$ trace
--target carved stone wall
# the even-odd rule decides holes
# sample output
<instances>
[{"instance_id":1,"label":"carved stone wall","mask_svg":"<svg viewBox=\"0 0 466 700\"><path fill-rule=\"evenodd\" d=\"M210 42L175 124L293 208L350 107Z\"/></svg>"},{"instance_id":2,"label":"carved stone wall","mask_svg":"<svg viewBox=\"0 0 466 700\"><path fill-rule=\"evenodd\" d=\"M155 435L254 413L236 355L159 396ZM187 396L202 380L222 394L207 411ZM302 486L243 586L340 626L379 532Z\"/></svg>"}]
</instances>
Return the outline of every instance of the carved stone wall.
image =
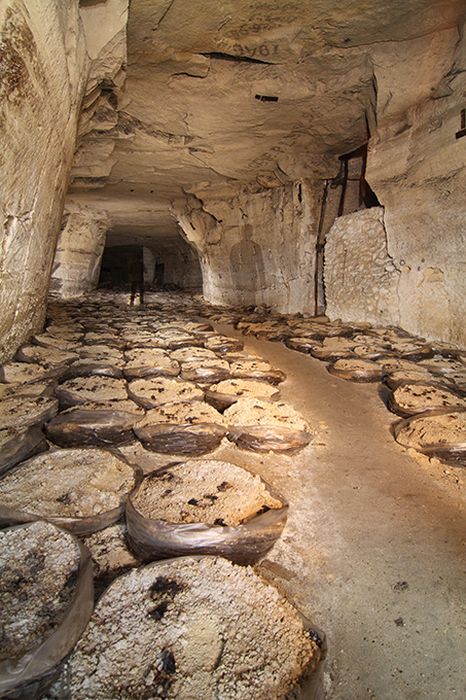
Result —
<instances>
[{"instance_id":1,"label":"carved stone wall","mask_svg":"<svg viewBox=\"0 0 466 700\"><path fill-rule=\"evenodd\" d=\"M465 345L466 341L466 325L464 321L464 302L466 295L466 175L465 159L466 137L455 139L456 132L460 130L460 112L465 106L464 97L466 89L466 42L464 38L456 44L456 54L450 54L450 63L437 64L437 82L431 90L431 97L406 111L403 115L387 113L381 107L379 127L371 141L368 161L367 178L385 209L385 227L389 250L395 265L400 270L399 291L399 317L401 326L419 335ZM424 41L424 62L418 60L419 81L431 63L427 37ZM432 51L437 56L439 43L451 38L451 31L429 39ZM379 76L381 85L390 78L380 67ZM403 82L394 93L396 98Z\"/></svg>"},{"instance_id":2,"label":"carved stone wall","mask_svg":"<svg viewBox=\"0 0 466 700\"><path fill-rule=\"evenodd\" d=\"M202 275L198 255L194 247L185 241L181 235L162 244L152 246L151 251L153 255L155 263L155 284L174 285L185 290L202 291ZM159 267L163 265L163 270Z\"/></svg>"},{"instance_id":3,"label":"carved stone wall","mask_svg":"<svg viewBox=\"0 0 466 700\"><path fill-rule=\"evenodd\" d=\"M19 344L41 328L45 313L45 302L55 246L62 216L64 199L74 149L78 116L87 74L88 61L79 16L77 0L66 2L58 0L6 0L0 7L0 148L1 158L0 191L0 362L12 355Z\"/></svg>"},{"instance_id":4,"label":"carved stone wall","mask_svg":"<svg viewBox=\"0 0 466 700\"><path fill-rule=\"evenodd\" d=\"M78 128L81 134L96 128L103 121L93 121L97 111L102 118L101 102L112 88L112 81L122 82L121 68L126 58L125 45L128 0L108 0L104 3L80 5L79 0L5 0L0 6L0 289L0 362L13 355L18 346L42 327L45 315L45 305L54 254L63 214L65 193L68 187Z\"/></svg>"},{"instance_id":5,"label":"carved stone wall","mask_svg":"<svg viewBox=\"0 0 466 700\"><path fill-rule=\"evenodd\" d=\"M314 280L315 250L321 190L320 184L313 186L308 182L296 183L254 193L244 192L229 200L198 200L192 197L183 210L178 210L178 221L187 238L198 250L203 274L203 292L208 300L217 304L259 305L264 304L283 312L312 311L314 302Z\"/></svg>"}]
</instances>

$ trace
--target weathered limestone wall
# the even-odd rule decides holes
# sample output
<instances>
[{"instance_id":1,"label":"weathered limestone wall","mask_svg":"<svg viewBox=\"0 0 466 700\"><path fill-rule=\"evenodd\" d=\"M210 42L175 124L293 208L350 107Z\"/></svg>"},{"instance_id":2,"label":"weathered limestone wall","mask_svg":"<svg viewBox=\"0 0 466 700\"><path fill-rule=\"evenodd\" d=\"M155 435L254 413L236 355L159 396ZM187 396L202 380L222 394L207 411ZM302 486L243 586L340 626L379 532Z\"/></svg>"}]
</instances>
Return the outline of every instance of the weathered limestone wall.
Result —
<instances>
[{"instance_id":1,"label":"weathered limestone wall","mask_svg":"<svg viewBox=\"0 0 466 700\"><path fill-rule=\"evenodd\" d=\"M74 160L71 175L72 183L84 190L100 187L109 175L116 161L113 155L118 135L113 132L118 120L118 105L126 75L127 45L126 36L129 0L105 0L101 2L93 2L81 5L81 14L86 40L87 51L91 60L85 98L83 104L78 126L78 147Z\"/></svg>"},{"instance_id":2,"label":"weathered limestone wall","mask_svg":"<svg viewBox=\"0 0 466 700\"><path fill-rule=\"evenodd\" d=\"M387 242L383 219L384 211L380 206L363 210L337 218L327 235L325 250L324 279L327 305L326 312L332 318L340 318L344 320L361 320L376 324L388 324L399 325L400 319L398 288L400 273L396 268L387 250Z\"/></svg>"},{"instance_id":3,"label":"weathered limestone wall","mask_svg":"<svg viewBox=\"0 0 466 700\"><path fill-rule=\"evenodd\" d=\"M178 210L177 217L185 236L198 249L202 270L204 295L211 303L244 305L264 304L282 312L312 311L314 302L314 282L315 250L321 191L320 186L313 186L308 182L304 181L254 193L243 192L231 199L223 201L191 198L184 210Z\"/></svg>"},{"instance_id":4,"label":"weathered limestone wall","mask_svg":"<svg viewBox=\"0 0 466 700\"><path fill-rule=\"evenodd\" d=\"M77 0L6 0L0 4L0 156L1 160L0 189L0 362L12 355L19 344L42 327L45 313L45 303L54 251L63 211L63 204L74 148L78 115L86 78L88 61L80 20Z\"/></svg>"},{"instance_id":5,"label":"weathered limestone wall","mask_svg":"<svg viewBox=\"0 0 466 700\"><path fill-rule=\"evenodd\" d=\"M464 300L466 296L466 178L465 155L466 137L458 139L454 136L460 129L460 112L464 107L466 84L466 41L457 28L447 28L404 44L375 46L371 52L377 85L376 128L370 141L366 177L383 207L337 218L327 235L325 251L325 287L328 313L331 317L397 324L413 333L462 345L466 344L466 325L464 321Z\"/></svg>"},{"instance_id":6,"label":"weathered limestone wall","mask_svg":"<svg viewBox=\"0 0 466 700\"><path fill-rule=\"evenodd\" d=\"M99 277L102 255L105 245L105 238L109 223L107 214L103 211L99 216L97 211L84 209L80 211L70 212L65 215L65 220L59 238L56 250L51 279L50 289L63 298L68 298L77 296L96 288Z\"/></svg>"},{"instance_id":7,"label":"weathered limestone wall","mask_svg":"<svg viewBox=\"0 0 466 700\"><path fill-rule=\"evenodd\" d=\"M202 288L202 276L201 269L197 252L180 236L162 246L153 247L153 253L156 265L163 265L163 280L156 280L156 282L162 282L166 285L175 285L185 290L200 291Z\"/></svg>"},{"instance_id":8,"label":"weathered limestone wall","mask_svg":"<svg viewBox=\"0 0 466 700\"><path fill-rule=\"evenodd\" d=\"M114 85L123 83L126 57L126 27L128 0L106 0L100 3L81 3L77 0L4 0L0 4L0 192L0 304L2 311L0 322L0 362L14 354L16 348L43 325L46 299L54 253L63 213L65 192L68 186L78 128L81 136L102 125L104 107Z\"/></svg>"},{"instance_id":9,"label":"weathered limestone wall","mask_svg":"<svg viewBox=\"0 0 466 700\"><path fill-rule=\"evenodd\" d=\"M385 208L385 225L388 251L400 273L399 286L399 324L415 334L466 345L466 325L464 319L464 301L466 297L466 137L455 139L455 133L460 130L460 110L465 107L466 73L466 43L464 38L458 43L458 33L451 30L426 38L414 72L399 66L393 56L390 65L387 58L376 67L380 105L377 132L371 140L366 177ZM403 81L413 75L414 87L428 84L426 75L437 79L430 87L431 97L403 112L403 93L409 88ZM383 107L391 83L393 99Z\"/></svg>"}]
</instances>

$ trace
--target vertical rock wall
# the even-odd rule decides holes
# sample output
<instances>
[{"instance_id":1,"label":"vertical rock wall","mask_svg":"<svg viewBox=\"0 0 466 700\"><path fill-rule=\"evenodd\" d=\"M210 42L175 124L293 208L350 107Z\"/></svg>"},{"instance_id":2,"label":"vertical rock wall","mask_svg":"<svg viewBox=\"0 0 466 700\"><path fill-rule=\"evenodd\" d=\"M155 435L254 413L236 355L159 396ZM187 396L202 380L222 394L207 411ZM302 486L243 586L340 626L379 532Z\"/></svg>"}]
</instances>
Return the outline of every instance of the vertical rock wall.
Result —
<instances>
[{"instance_id":1,"label":"vertical rock wall","mask_svg":"<svg viewBox=\"0 0 466 700\"><path fill-rule=\"evenodd\" d=\"M423 39L419 49L420 55L413 71L406 64L406 58L401 55L389 65L380 61L376 73L378 82L380 107L377 132L371 140L366 177L385 208L385 222L388 250L400 272L399 287L399 321L401 326L416 334L466 345L466 326L464 322L464 303L466 293L466 137L454 138L460 127L460 111L465 108L466 78L466 43L464 38L458 42L458 32L448 30ZM403 112L407 92L428 85L431 97ZM392 98L384 107L390 85ZM405 61L403 70L398 62Z\"/></svg>"},{"instance_id":2,"label":"vertical rock wall","mask_svg":"<svg viewBox=\"0 0 466 700\"><path fill-rule=\"evenodd\" d=\"M314 301L315 252L321 190L320 185L313 186L308 181L291 184L255 193L244 192L229 200L190 199L184 209L177 211L177 218L186 238L198 249L202 271L204 296L213 303L241 305L266 304L281 312L313 311Z\"/></svg>"},{"instance_id":3,"label":"vertical rock wall","mask_svg":"<svg viewBox=\"0 0 466 700\"><path fill-rule=\"evenodd\" d=\"M19 345L42 326L54 252L60 227L78 131L81 136L110 128L114 122L112 93L123 84L126 55L126 28L128 0L108 0L104 2L80 4L78 0L4 0L0 4L0 301L2 311L0 322L0 362L11 356Z\"/></svg>"},{"instance_id":4,"label":"vertical rock wall","mask_svg":"<svg viewBox=\"0 0 466 700\"><path fill-rule=\"evenodd\" d=\"M396 268L388 252L383 216L383 208L377 207L359 211L337 218L327 235L325 250L324 276L327 305L327 314L332 318L340 318L345 321L359 320L377 324L390 324L399 325L400 317L398 286L400 273Z\"/></svg>"},{"instance_id":5,"label":"vertical rock wall","mask_svg":"<svg viewBox=\"0 0 466 700\"><path fill-rule=\"evenodd\" d=\"M99 213L94 210L83 210L75 212L69 212L66 216L59 238L56 250L51 280L50 289L63 298L78 296L95 288L98 282L102 255L105 244L105 237L108 227L108 218L105 212Z\"/></svg>"},{"instance_id":6,"label":"vertical rock wall","mask_svg":"<svg viewBox=\"0 0 466 700\"><path fill-rule=\"evenodd\" d=\"M80 20L77 0L5 0L0 7L0 156L1 160L0 195L0 362L13 354L19 344L43 325L45 304L54 250L62 216L64 199L74 148L78 115L87 72L88 61Z\"/></svg>"},{"instance_id":7,"label":"vertical rock wall","mask_svg":"<svg viewBox=\"0 0 466 700\"><path fill-rule=\"evenodd\" d=\"M383 206L338 218L327 235L325 251L325 283L328 314L332 317L396 324L419 335L464 345L466 341L466 327L464 323L464 301L466 294L466 136L455 138L461 124L460 116L466 91L466 43L463 32L449 27L402 44L373 46L372 55L377 92L377 125L369 145L366 178Z\"/></svg>"},{"instance_id":8,"label":"vertical rock wall","mask_svg":"<svg viewBox=\"0 0 466 700\"><path fill-rule=\"evenodd\" d=\"M198 256L196 250L190 245L180 236L165 244L152 248L155 262L156 277L160 277L161 273L159 266L163 265L163 278L155 280L156 284L173 285L182 289L187 290L198 291L202 289L202 275Z\"/></svg>"}]
</instances>

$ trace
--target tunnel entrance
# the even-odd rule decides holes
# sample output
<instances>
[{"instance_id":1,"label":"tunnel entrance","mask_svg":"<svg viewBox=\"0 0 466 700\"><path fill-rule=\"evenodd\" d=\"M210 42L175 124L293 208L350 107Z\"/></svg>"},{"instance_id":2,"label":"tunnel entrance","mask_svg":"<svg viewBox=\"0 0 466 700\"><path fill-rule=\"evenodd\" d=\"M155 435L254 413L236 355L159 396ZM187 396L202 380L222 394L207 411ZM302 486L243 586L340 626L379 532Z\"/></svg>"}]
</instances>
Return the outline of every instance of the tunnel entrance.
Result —
<instances>
[{"instance_id":1,"label":"tunnel entrance","mask_svg":"<svg viewBox=\"0 0 466 700\"><path fill-rule=\"evenodd\" d=\"M126 290L130 287L133 275L131 271L134 266L140 264L143 269L143 279L146 290L171 290L202 291L202 275L197 252L180 236L146 242L146 245L114 241L110 234L107 239L107 244L103 252L100 276L98 286L101 288Z\"/></svg>"},{"instance_id":2,"label":"tunnel entrance","mask_svg":"<svg viewBox=\"0 0 466 700\"><path fill-rule=\"evenodd\" d=\"M102 260L99 282L99 287L104 288L122 289L127 287L130 283L130 276L131 264L144 263L144 254L143 247L139 245L121 245L117 246L109 246L104 249Z\"/></svg>"}]
</instances>

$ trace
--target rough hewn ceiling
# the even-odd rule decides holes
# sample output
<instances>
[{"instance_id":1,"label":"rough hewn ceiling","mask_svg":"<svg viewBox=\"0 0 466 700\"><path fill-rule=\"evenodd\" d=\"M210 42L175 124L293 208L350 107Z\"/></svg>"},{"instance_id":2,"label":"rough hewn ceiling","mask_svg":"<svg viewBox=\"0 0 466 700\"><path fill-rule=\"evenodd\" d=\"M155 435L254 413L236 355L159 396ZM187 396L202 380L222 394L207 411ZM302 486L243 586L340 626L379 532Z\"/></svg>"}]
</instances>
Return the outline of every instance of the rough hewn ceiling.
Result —
<instances>
[{"instance_id":1,"label":"rough hewn ceiling","mask_svg":"<svg viewBox=\"0 0 466 700\"><path fill-rule=\"evenodd\" d=\"M374 55L393 50L393 41L399 45L456 25L463 4L454 0L390 0L389 4L372 0L284 0L131 0L127 30L127 70L102 88L97 98L90 96L93 118L77 154L71 196L109 211L115 232L168 233L176 229L169 213L169 203L187 192L231 192L237 187L272 187L300 177L325 177L335 173L336 157L355 148L367 139L367 129L374 124L377 84L374 75ZM126 0L110 0L122 8ZM121 40L114 45L117 52L121 50Z\"/></svg>"}]
</instances>

